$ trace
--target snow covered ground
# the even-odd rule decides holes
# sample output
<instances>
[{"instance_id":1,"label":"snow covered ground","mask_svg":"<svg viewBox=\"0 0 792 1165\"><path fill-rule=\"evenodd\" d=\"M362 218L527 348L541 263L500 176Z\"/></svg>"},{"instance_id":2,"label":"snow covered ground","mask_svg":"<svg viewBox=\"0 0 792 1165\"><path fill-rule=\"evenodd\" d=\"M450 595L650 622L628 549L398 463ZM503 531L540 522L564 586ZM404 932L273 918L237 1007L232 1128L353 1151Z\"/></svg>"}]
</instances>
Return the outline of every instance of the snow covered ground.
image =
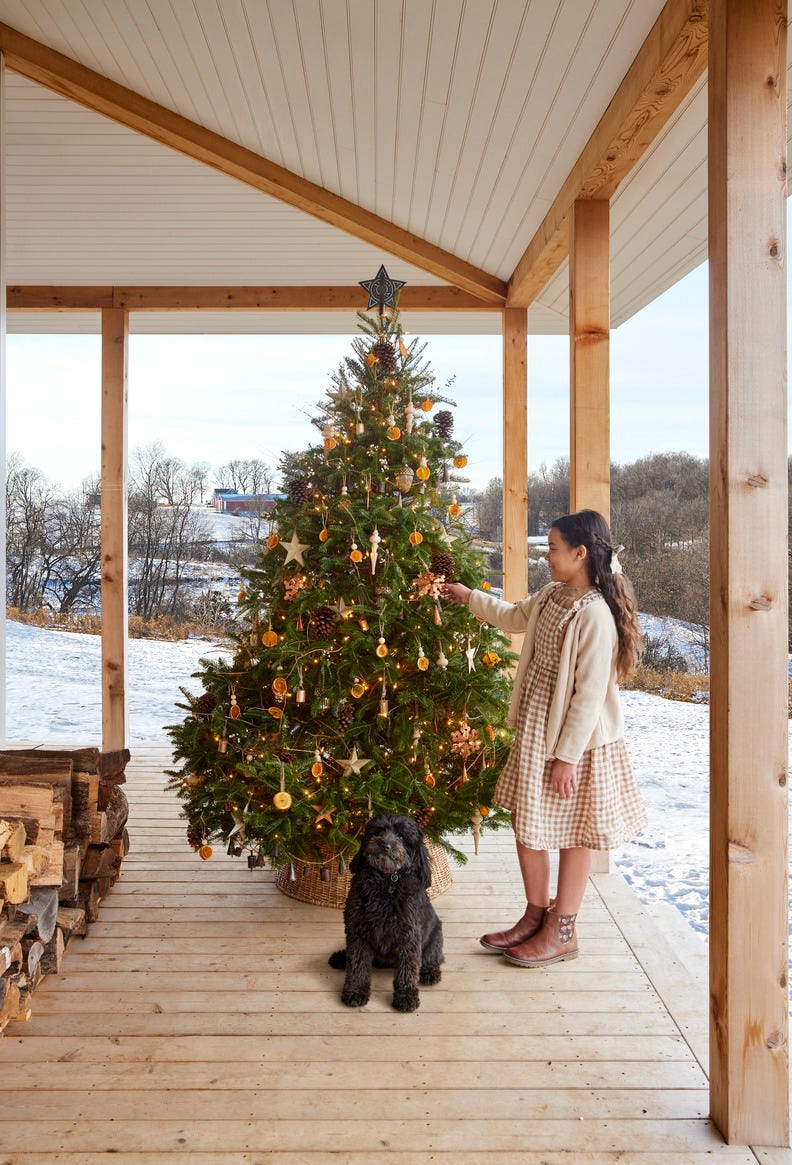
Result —
<instances>
[{"instance_id":1,"label":"snow covered ground","mask_svg":"<svg viewBox=\"0 0 792 1165\"><path fill-rule=\"evenodd\" d=\"M671 701L639 691L623 692L628 746L648 808L649 826L644 834L615 853L615 863L645 902L665 900L672 902L701 934L707 933L708 831L708 707ZM99 637L46 630L7 622L8 685L7 710L9 740L56 740L92 744L100 741L100 642ZM179 720L180 685L198 691L199 683L190 678L201 657L217 655L221 649L211 642L197 639L173 643L136 639L129 642L130 742L167 741L163 727Z\"/></svg>"}]
</instances>

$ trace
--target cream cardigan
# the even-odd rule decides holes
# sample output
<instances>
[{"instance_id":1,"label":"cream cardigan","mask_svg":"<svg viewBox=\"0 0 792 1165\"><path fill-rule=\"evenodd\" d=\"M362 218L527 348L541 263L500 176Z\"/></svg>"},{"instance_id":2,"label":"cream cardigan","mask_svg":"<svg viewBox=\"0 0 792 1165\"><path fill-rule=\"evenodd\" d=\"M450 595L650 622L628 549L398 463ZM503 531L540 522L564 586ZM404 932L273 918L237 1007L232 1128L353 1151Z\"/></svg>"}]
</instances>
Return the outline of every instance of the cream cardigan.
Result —
<instances>
[{"instance_id":1,"label":"cream cardigan","mask_svg":"<svg viewBox=\"0 0 792 1165\"><path fill-rule=\"evenodd\" d=\"M556 686L548 714L546 737L547 756L576 764L585 751L622 739L624 732L624 723L617 681L616 664L618 641L615 623L611 612L603 598L599 597L581 606L570 619L562 645ZM550 583L533 596L512 605L479 590L472 590L469 601L470 611L506 632L525 634L517 669L506 723L516 728L523 679L534 652L536 628L539 615L552 590L561 584Z\"/></svg>"}]
</instances>

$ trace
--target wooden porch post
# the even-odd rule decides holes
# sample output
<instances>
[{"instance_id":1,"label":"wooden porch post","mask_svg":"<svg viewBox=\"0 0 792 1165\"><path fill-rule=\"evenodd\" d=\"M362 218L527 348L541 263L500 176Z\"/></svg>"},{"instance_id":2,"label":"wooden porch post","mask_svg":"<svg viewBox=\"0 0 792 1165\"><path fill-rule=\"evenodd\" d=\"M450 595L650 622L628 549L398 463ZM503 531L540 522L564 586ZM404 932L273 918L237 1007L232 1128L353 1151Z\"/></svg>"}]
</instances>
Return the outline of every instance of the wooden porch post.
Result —
<instances>
[{"instance_id":1,"label":"wooden porch post","mask_svg":"<svg viewBox=\"0 0 792 1165\"><path fill-rule=\"evenodd\" d=\"M102 310L101 508L102 696L102 749L113 750L126 747L128 731L126 686L127 634L128 617L127 592L127 381L128 313L124 309L111 308Z\"/></svg>"},{"instance_id":2,"label":"wooden porch post","mask_svg":"<svg viewBox=\"0 0 792 1165\"><path fill-rule=\"evenodd\" d=\"M570 299L570 511L588 508L598 510L608 521L610 512L610 401L609 378L610 302L610 265L609 202L605 200L578 200L574 204L570 219L569 293Z\"/></svg>"},{"instance_id":3,"label":"wooden porch post","mask_svg":"<svg viewBox=\"0 0 792 1165\"><path fill-rule=\"evenodd\" d=\"M709 53L709 138L711 614L710 1068L712 1117L729 1143L787 1146L789 1142L787 891L787 536L785 163L786 155L786 0L712 0Z\"/></svg>"},{"instance_id":4,"label":"wooden porch post","mask_svg":"<svg viewBox=\"0 0 792 1165\"><path fill-rule=\"evenodd\" d=\"M515 602L525 597L528 592L527 522L528 518L527 480L528 470L527 445L527 308L507 309L503 313L503 349L504 353L503 394L503 592L506 601Z\"/></svg>"},{"instance_id":5,"label":"wooden porch post","mask_svg":"<svg viewBox=\"0 0 792 1165\"><path fill-rule=\"evenodd\" d=\"M569 289L570 369L570 510L595 509L610 522L610 395L609 372L610 310L610 245L609 200L577 200L574 204L570 218ZM591 873L607 873L610 869L609 851L592 851Z\"/></svg>"},{"instance_id":6,"label":"wooden porch post","mask_svg":"<svg viewBox=\"0 0 792 1165\"><path fill-rule=\"evenodd\" d=\"M0 620L0 742L5 745L7 738L6 703L6 534L7 527L6 496L7 370L6 363L7 301L6 288L6 264L7 242L5 207L6 203L6 116L5 59L0 53L0 578L3 596L2 613Z\"/></svg>"}]
</instances>

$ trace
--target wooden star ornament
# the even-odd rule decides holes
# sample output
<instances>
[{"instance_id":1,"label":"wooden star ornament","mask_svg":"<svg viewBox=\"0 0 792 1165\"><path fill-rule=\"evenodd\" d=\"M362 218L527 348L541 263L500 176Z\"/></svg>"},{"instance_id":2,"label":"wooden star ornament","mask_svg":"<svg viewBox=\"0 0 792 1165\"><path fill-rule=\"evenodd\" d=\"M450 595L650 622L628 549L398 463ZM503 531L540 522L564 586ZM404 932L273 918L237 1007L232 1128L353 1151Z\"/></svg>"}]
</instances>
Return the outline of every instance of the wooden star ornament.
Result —
<instances>
[{"instance_id":1,"label":"wooden star ornament","mask_svg":"<svg viewBox=\"0 0 792 1165\"><path fill-rule=\"evenodd\" d=\"M304 565L303 552L309 548L309 544L300 544L295 531L289 542L281 541L280 545L286 550L286 557L284 561L284 565L288 563L292 560L296 561L300 566Z\"/></svg>"}]
</instances>

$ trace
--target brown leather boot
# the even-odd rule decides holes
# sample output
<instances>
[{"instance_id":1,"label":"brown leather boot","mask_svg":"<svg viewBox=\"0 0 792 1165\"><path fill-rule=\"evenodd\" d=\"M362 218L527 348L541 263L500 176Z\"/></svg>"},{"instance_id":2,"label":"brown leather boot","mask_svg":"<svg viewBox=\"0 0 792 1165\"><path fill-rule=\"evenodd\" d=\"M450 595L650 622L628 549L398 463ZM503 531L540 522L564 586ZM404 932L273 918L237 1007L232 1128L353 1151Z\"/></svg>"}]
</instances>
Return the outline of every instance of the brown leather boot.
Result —
<instances>
[{"instance_id":1,"label":"brown leather boot","mask_svg":"<svg viewBox=\"0 0 792 1165\"><path fill-rule=\"evenodd\" d=\"M577 957L579 953L578 941L575 930L576 915L562 915L557 913L553 907L546 911L544 922L540 930L531 938L525 942L504 951L504 956L509 962L522 967L540 967Z\"/></svg>"},{"instance_id":2,"label":"brown leather boot","mask_svg":"<svg viewBox=\"0 0 792 1165\"><path fill-rule=\"evenodd\" d=\"M503 953L512 947L525 942L539 931L545 918L546 908L528 903L524 914L512 928L504 931L486 934L479 939L480 943L486 950L496 953Z\"/></svg>"}]
</instances>

